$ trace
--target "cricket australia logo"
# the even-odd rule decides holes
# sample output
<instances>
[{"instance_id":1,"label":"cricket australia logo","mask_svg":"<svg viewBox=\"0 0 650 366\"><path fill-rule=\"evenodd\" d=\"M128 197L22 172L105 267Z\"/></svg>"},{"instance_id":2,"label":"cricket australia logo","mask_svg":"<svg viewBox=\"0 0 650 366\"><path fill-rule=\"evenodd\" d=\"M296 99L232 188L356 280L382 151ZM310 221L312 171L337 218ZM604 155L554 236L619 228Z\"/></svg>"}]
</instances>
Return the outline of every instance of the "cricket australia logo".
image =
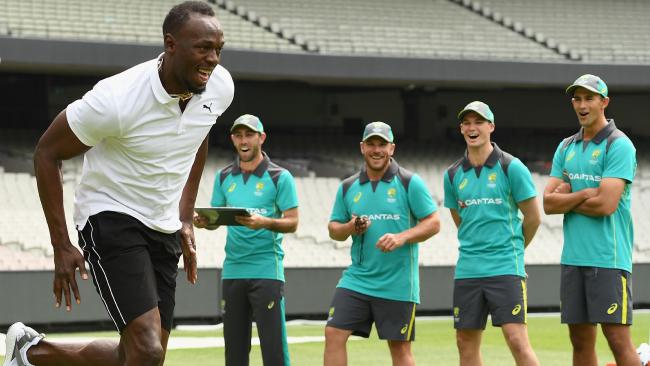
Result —
<instances>
[{"instance_id":1,"label":"cricket australia logo","mask_svg":"<svg viewBox=\"0 0 650 366\"><path fill-rule=\"evenodd\" d=\"M593 165L594 165L598 163L598 159L601 153L602 152L598 149L597 149L593 151L591 155L591 160L588 162Z\"/></svg>"},{"instance_id":2,"label":"cricket australia logo","mask_svg":"<svg viewBox=\"0 0 650 366\"><path fill-rule=\"evenodd\" d=\"M387 197L388 195L387 202L392 203L394 203L396 200L395 195L396 197L396 189L394 188L389 188L387 192Z\"/></svg>"},{"instance_id":3,"label":"cricket australia logo","mask_svg":"<svg viewBox=\"0 0 650 366\"><path fill-rule=\"evenodd\" d=\"M494 188L496 187L497 173L495 172L493 172L489 174L488 178L488 182L487 186L490 188Z\"/></svg>"},{"instance_id":4,"label":"cricket australia logo","mask_svg":"<svg viewBox=\"0 0 650 366\"><path fill-rule=\"evenodd\" d=\"M263 194L264 183L260 182L258 182L255 187L256 189L257 190L253 193L257 196L262 196Z\"/></svg>"}]
</instances>

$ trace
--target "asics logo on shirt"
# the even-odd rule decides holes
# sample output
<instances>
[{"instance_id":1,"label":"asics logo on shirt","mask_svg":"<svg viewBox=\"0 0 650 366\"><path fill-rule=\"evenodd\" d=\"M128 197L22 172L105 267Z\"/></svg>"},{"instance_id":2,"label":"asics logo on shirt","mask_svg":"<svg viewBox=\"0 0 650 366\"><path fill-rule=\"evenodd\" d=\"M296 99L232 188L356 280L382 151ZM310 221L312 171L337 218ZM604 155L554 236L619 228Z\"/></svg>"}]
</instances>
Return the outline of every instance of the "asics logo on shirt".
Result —
<instances>
[{"instance_id":1,"label":"asics logo on shirt","mask_svg":"<svg viewBox=\"0 0 650 366\"><path fill-rule=\"evenodd\" d=\"M236 183L231 183L231 184L228 189L227 191L228 193L232 193L235 189L236 187Z\"/></svg>"},{"instance_id":2,"label":"asics logo on shirt","mask_svg":"<svg viewBox=\"0 0 650 366\"><path fill-rule=\"evenodd\" d=\"M359 192L354 196L353 201L354 203L358 203L362 196L362 192Z\"/></svg>"},{"instance_id":3,"label":"asics logo on shirt","mask_svg":"<svg viewBox=\"0 0 650 366\"><path fill-rule=\"evenodd\" d=\"M466 186L468 182L467 178L463 179L459 185L459 190L463 190Z\"/></svg>"},{"instance_id":4,"label":"asics logo on shirt","mask_svg":"<svg viewBox=\"0 0 650 366\"><path fill-rule=\"evenodd\" d=\"M575 155L575 151L570 151L565 160L567 162L571 160L572 160Z\"/></svg>"}]
</instances>

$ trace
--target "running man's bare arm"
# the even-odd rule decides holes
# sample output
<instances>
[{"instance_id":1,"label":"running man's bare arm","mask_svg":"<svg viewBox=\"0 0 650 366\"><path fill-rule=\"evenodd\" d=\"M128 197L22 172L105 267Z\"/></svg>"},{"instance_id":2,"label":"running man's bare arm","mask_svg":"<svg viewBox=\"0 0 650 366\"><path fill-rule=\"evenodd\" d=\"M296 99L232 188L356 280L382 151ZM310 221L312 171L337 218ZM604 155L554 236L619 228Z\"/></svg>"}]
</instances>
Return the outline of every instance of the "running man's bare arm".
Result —
<instances>
[{"instance_id":1,"label":"running man's bare arm","mask_svg":"<svg viewBox=\"0 0 650 366\"><path fill-rule=\"evenodd\" d=\"M528 246L532 240L538 228L541 223L541 219L539 207L536 196L531 198L520 202L519 201L518 206L521 211L523 215L522 229L524 237L524 249Z\"/></svg>"},{"instance_id":2,"label":"running man's bare arm","mask_svg":"<svg viewBox=\"0 0 650 366\"><path fill-rule=\"evenodd\" d=\"M577 206L573 211L590 216L608 216L614 213L618 206L621 197L625 188L626 182L625 180L618 178L603 178L601 181L596 195L587 199Z\"/></svg>"},{"instance_id":3,"label":"running man's bare arm","mask_svg":"<svg viewBox=\"0 0 650 366\"><path fill-rule=\"evenodd\" d=\"M571 192L570 184L565 182L561 179L554 177L550 177L544 191L543 202L544 210L546 214L563 214L571 211L586 200L596 195L598 189L592 188L588 188L575 192Z\"/></svg>"},{"instance_id":4,"label":"running man's bare arm","mask_svg":"<svg viewBox=\"0 0 650 366\"><path fill-rule=\"evenodd\" d=\"M84 258L78 250L72 245L67 228L63 206L63 193L60 168L62 161L84 153L91 148L82 143L71 130L64 110L56 116L52 123L40 139L34 153L34 165L39 195L47 223L54 252L55 275L53 285L53 290L56 301L56 306L60 307L62 294L65 298L67 311L71 310L70 288L73 293L77 303L80 303L80 297L74 271L79 268L82 278L88 278L85 268Z\"/></svg>"},{"instance_id":5,"label":"running man's bare arm","mask_svg":"<svg viewBox=\"0 0 650 366\"><path fill-rule=\"evenodd\" d=\"M207 135L198 150L187 181L184 187L179 206L179 210L180 220L182 224L181 233L181 245L183 254L184 268L187 279L192 284L196 283L198 275L197 270L196 247L195 238L193 230L193 222L194 208L201 178L208 152L208 137Z\"/></svg>"}]
</instances>

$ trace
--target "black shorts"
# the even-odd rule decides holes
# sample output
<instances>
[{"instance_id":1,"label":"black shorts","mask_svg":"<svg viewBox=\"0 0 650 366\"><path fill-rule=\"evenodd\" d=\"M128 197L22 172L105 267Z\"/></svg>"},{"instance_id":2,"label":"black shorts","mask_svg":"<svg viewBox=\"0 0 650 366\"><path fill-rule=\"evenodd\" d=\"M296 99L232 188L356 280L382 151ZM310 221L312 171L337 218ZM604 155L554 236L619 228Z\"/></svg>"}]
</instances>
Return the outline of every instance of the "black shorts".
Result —
<instances>
[{"instance_id":1,"label":"black shorts","mask_svg":"<svg viewBox=\"0 0 650 366\"><path fill-rule=\"evenodd\" d=\"M632 325L632 295L631 291L632 281L631 274L625 270L593 267L562 265L561 288L561 322L567 324L604 323Z\"/></svg>"},{"instance_id":2,"label":"black shorts","mask_svg":"<svg viewBox=\"0 0 650 366\"><path fill-rule=\"evenodd\" d=\"M95 287L117 329L120 333L129 322L150 310L159 307L162 328L170 331L172 327L175 298L176 278L178 270L178 263L181 253L179 232L168 234L156 231L147 227L138 220L128 215L109 211L90 216L85 226L79 233L79 244L89 265Z\"/></svg>"},{"instance_id":3,"label":"black shorts","mask_svg":"<svg viewBox=\"0 0 650 366\"><path fill-rule=\"evenodd\" d=\"M380 339L399 341L415 341L415 316L416 304L411 302L391 300L365 295L358 292L343 288L336 288L335 294L330 307L327 326L352 331L353 335L368 338L374 321Z\"/></svg>"},{"instance_id":4,"label":"black shorts","mask_svg":"<svg viewBox=\"0 0 650 366\"><path fill-rule=\"evenodd\" d=\"M527 299L526 280L522 277L511 275L504 275L481 278L458 279L454 281L453 303L454 329L485 329L488 312L491 316L493 327L509 323L527 323Z\"/></svg>"}]
</instances>

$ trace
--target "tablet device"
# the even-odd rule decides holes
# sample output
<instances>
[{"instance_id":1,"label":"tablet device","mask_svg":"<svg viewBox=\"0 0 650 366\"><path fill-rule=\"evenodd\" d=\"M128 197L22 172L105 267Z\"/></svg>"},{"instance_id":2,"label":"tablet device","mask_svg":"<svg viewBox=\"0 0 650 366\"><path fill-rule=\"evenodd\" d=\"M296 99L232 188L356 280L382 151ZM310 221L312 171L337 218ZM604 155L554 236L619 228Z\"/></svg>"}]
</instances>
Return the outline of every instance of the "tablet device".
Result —
<instances>
[{"instance_id":1,"label":"tablet device","mask_svg":"<svg viewBox=\"0 0 650 366\"><path fill-rule=\"evenodd\" d=\"M208 219L208 226L223 225L238 226L242 226L235 220L235 216L251 216L247 209L239 207L200 207L193 210L199 214L199 215L204 216Z\"/></svg>"}]
</instances>

